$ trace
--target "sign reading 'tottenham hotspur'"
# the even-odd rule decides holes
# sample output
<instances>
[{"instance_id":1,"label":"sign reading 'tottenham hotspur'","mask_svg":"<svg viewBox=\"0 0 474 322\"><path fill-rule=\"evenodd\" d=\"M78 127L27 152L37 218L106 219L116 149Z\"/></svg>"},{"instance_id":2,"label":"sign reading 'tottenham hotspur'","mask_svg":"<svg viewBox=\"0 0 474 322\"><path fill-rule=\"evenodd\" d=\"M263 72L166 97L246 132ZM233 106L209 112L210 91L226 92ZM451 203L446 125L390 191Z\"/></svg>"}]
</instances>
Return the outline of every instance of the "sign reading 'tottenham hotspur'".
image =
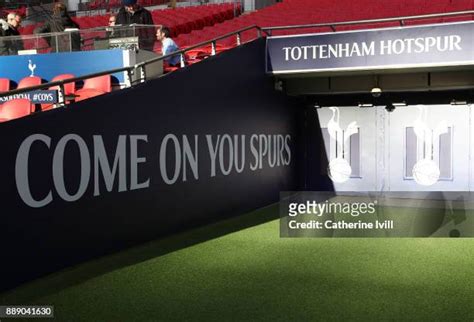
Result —
<instances>
[{"instance_id":1,"label":"sign reading 'tottenham hotspur'","mask_svg":"<svg viewBox=\"0 0 474 322\"><path fill-rule=\"evenodd\" d=\"M411 68L462 65L474 65L474 22L461 22L449 24L367 30L306 35L273 37L267 38L267 72L275 74L306 72L317 72L399 68Z\"/></svg>"}]
</instances>

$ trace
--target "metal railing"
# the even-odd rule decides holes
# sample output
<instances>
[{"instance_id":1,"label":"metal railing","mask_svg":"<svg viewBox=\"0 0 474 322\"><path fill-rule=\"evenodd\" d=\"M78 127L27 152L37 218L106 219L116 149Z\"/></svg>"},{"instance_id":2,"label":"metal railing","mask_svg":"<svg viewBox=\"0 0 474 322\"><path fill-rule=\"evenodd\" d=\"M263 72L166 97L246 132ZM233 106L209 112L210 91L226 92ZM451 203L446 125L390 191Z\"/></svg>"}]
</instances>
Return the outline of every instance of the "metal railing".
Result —
<instances>
[{"instance_id":1,"label":"metal railing","mask_svg":"<svg viewBox=\"0 0 474 322\"><path fill-rule=\"evenodd\" d=\"M199 43L181 50L145 61L131 66L118 68L101 72L86 75L78 77L61 80L25 88L12 90L7 92L0 93L0 97L7 97L25 93L37 90L48 89L52 87L59 87L58 94L58 105L65 105L65 92L64 85L69 83L82 81L91 78L118 73L125 72L127 76L127 87L133 86L137 82L142 82L146 81L146 66L175 56L180 55L181 67L185 67L185 53L192 50L209 45L211 45L211 56L216 55L217 49L217 41L233 36L236 36L237 47L242 44L241 35L243 32L255 29L257 33L257 38L262 38L262 29L256 25L252 25L233 32L228 33L210 40ZM136 81L132 80L134 75L140 75Z\"/></svg>"},{"instance_id":2,"label":"metal railing","mask_svg":"<svg viewBox=\"0 0 474 322\"><path fill-rule=\"evenodd\" d=\"M301 25L291 25L285 26L265 27L261 29L271 36L272 31L279 30L297 29L310 28L329 27L332 31L337 32L336 27L341 26L351 25L370 24L375 23L398 22L401 26L405 26L405 21L410 20L415 20L435 18L441 18L474 14L474 10L470 10L466 11L459 11L446 13L432 14L419 15L411 16L406 16L390 18L385 18L373 19L361 20L345 21L330 23L305 24Z\"/></svg>"},{"instance_id":3,"label":"metal railing","mask_svg":"<svg viewBox=\"0 0 474 322\"><path fill-rule=\"evenodd\" d=\"M97 41L109 40L121 37L129 37L136 36L140 38L140 45L146 44L149 51L156 40L156 30L162 25L143 25L136 24L128 26L105 26L86 29L78 29L60 32L41 33L28 35L0 37L0 41L8 48L10 47L16 49L23 47L24 48L34 49L38 53L50 53L80 51L86 51L100 49L104 49L103 47L97 48ZM17 51L10 51L7 55L16 55Z\"/></svg>"}]
</instances>

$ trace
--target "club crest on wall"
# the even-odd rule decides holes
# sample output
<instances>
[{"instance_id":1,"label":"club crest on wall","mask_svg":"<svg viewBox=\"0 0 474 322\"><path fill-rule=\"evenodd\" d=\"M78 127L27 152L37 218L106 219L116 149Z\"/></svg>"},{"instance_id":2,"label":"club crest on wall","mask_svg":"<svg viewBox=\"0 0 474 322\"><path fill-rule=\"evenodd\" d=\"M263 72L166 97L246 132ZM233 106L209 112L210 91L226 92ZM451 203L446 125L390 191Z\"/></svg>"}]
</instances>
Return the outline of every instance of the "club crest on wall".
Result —
<instances>
[{"instance_id":1,"label":"club crest on wall","mask_svg":"<svg viewBox=\"0 0 474 322\"><path fill-rule=\"evenodd\" d=\"M427 113L426 106L421 106L415 106L419 111L418 116L414 123L414 131L417 138L417 149L421 149L417 155L422 155L421 159L417 159L412 171L414 180L419 184L425 186L430 186L434 184L439 180L440 174L439 164L433 160L435 159L434 152L434 145L435 139L439 139L442 134L448 133L449 129L448 123L444 121L439 122L434 129L430 128L427 124Z\"/></svg>"},{"instance_id":2,"label":"club crest on wall","mask_svg":"<svg viewBox=\"0 0 474 322\"><path fill-rule=\"evenodd\" d=\"M356 121L351 122L345 129L342 129L340 125L340 111L338 107L329 107L333 114L327 125L328 132L331 139L331 143L335 141L336 150L335 157L331 156L328 167L328 175L333 182L340 183L346 182L351 177L352 169L349 163L345 158L348 148L349 141L351 136L359 132L358 126Z\"/></svg>"}]
</instances>

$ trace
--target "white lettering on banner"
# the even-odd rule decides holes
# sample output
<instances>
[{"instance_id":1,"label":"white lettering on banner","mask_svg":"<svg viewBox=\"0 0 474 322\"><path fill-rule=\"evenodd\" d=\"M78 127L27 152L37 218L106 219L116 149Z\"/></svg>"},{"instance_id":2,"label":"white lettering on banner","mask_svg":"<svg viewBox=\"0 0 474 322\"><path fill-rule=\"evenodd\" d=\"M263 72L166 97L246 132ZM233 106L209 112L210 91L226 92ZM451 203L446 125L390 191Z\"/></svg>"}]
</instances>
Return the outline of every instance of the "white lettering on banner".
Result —
<instances>
[{"instance_id":1,"label":"white lettering on banner","mask_svg":"<svg viewBox=\"0 0 474 322\"><path fill-rule=\"evenodd\" d=\"M126 183L126 135L120 135L118 141L114 159L112 169L110 167L102 137L98 135L93 135L94 145L94 172L98 174L102 171L104 181L108 192L112 191L114 183L114 178L116 177L117 169L118 167L119 177L119 187L118 191L122 192L127 190ZM94 196L100 196L99 178L99 174L94 177Z\"/></svg>"},{"instance_id":2,"label":"white lettering on banner","mask_svg":"<svg viewBox=\"0 0 474 322\"><path fill-rule=\"evenodd\" d=\"M262 162L263 156L267 154L268 152L268 143L267 138L266 136L261 134L260 136L259 134L259 143L260 149L258 165L259 165L258 168L261 169L262 169Z\"/></svg>"},{"instance_id":3,"label":"white lettering on banner","mask_svg":"<svg viewBox=\"0 0 474 322\"><path fill-rule=\"evenodd\" d=\"M187 182L187 164L189 164L195 180L199 179L198 170L198 136L194 135L194 153L191 149L187 136L183 135L183 143L182 147L176 135L168 134L163 140L160 149L160 170L162 179L166 184L171 185L176 183L182 171L182 181ZM166 160L170 157L167 153L167 148L169 140L171 140L174 147L174 172L171 178L168 175L167 163Z\"/></svg>"},{"instance_id":4,"label":"white lettering on banner","mask_svg":"<svg viewBox=\"0 0 474 322\"><path fill-rule=\"evenodd\" d=\"M186 178L187 170L186 164L190 163L189 164L191 168L194 178L194 179L198 180L199 179L198 170L198 136L194 134L194 153L192 152L187 136L183 135L183 157L184 155L183 162L183 182L187 181L187 176Z\"/></svg>"},{"instance_id":5,"label":"white lettering on banner","mask_svg":"<svg viewBox=\"0 0 474 322\"><path fill-rule=\"evenodd\" d=\"M300 48L298 47L293 47L291 50L291 56L292 60L299 60L301 57L302 53Z\"/></svg>"},{"instance_id":6,"label":"white lettering on banner","mask_svg":"<svg viewBox=\"0 0 474 322\"><path fill-rule=\"evenodd\" d=\"M315 60L319 60L335 58L364 57L364 56L387 55L416 54L432 52L462 51L462 38L458 35L450 35L446 36L412 38L408 38L389 40L382 40L378 43L374 41L370 42L339 43L335 44L326 44L283 47L285 61Z\"/></svg>"},{"instance_id":7,"label":"white lettering on banner","mask_svg":"<svg viewBox=\"0 0 474 322\"><path fill-rule=\"evenodd\" d=\"M253 134L250 140L251 151L255 161L250 163L250 168L253 172L258 169L262 169L264 165L268 165L270 168L274 168L274 162L272 162L273 147L275 147L278 152L276 163L278 166L283 165L289 165L291 161L291 151L290 147L291 135L282 136L284 135L259 135Z\"/></svg>"},{"instance_id":8,"label":"white lettering on banner","mask_svg":"<svg viewBox=\"0 0 474 322\"><path fill-rule=\"evenodd\" d=\"M216 175L216 161L217 151L217 147L219 144L220 139L220 135L217 136L217 141L215 147L213 144L212 139L212 135L206 135L209 151L211 159L211 177L217 176Z\"/></svg>"},{"instance_id":9,"label":"white lettering on banner","mask_svg":"<svg viewBox=\"0 0 474 322\"><path fill-rule=\"evenodd\" d=\"M258 140L258 135L254 134L253 136L252 134L250 141L251 151L254 158L255 162L253 165L251 162L250 169L253 171L257 170L258 166L258 151L254 143L255 140L259 141Z\"/></svg>"},{"instance_id":10,"label":"white lettering on banner","mask_svg":"<svg viewBox=\"0 0 474 322\"><path fill-rule=\"evenodd\" d=\"M53 185L58 196L64 201L71 202L79 200L86 193L91 177L91 160L90 151L84 139L76 134L68 134L61 138L54 149L52 163L52 171ZM94 134L93 138L94 168L94 196L100 196L100 176L102 176L107 192L111 192L118 172L118 192L126 191L126 160L127 156L125 135L119 135L112 170L106 154L102 136ZM35 200L30 189L29 176L29 163L31 146L36 142L43 142L51 151L51 138L42 134L34 134L26 138L21 144L17 154L15 169L15 175L17 190L24 203L32 208L42 208L53 201L52 189L48 190L46 197L41 200ZM146 163L146 158L138 157L137 141L147 141L147 135L130 135L130 190L149 188L149 179L142 183L138 183L138 163ZM73 149L65 147L75 145L79 152L79 177L79 183L75 185L77 191L70 195L71 188L67 189L64 177L64 168L70 168L64 165L65 155Z\"/></svg>"},{"instance_id":11,"label":"white lettering on banner","mask_svg":"<svg viewBox=\"0 0 474 322\"><path fill-rule=\"evenodd\" d=\"M17 94L13 95L0 97L0 103L3 103L11 100L18 99L30 99L30 97L29 93L20 93L22 94Z\"/></svg>"},{"instance_id":12,"label":"white lettering on banner","mask_svg":"<svg viewBox=\"0 0 474 322\"><path fill-rule=\"evenodd\" d=\"M155 149L146 147L149 141L148 135L119 135L112 147L107 147L101 135L93 135L89 141L76 134L68 134L57 139L43 134L33 134L24 139L18 150L15 165L15 177L18 194L25 204L33 208L41 208L58 199L71 203L82 198L90 186L94 198L99 196L105 191L111 193L114 189L118 192L149 188L155 178L145 175L144 170L147 160L144 153ZM165 184L170 185L191 180L197 180L201 178L199 171L206 171L211 178L220 175L226 176L243 173L245 169L252 171L291 165L291 134L262 134L242 135L230 134L206 135L208 157L202 157L210 162L209 166L199 167L199 135L188 136L184 135L179 137L171 133L164 136L159 146L159 177ZM38 184L30 185L30 159L48 160L52 157L51 167L52 187L45 186L43 191L31 191L31 187L38 187ZM72 180L65 180L65 169L76 172ZM47 149L47 155L40 149L31 149L35 144L43 144ZM72 166L64 162L75 162ZM86 142L93 142L91 146ZM51 143L57 141L56 145Z\"/></svg>"},{"instance_id":13,"label":"white lettering on banner","mask_svg":"<svg viewBox=\"0 0 474 322\"><path fill-rule=\"evenodd\" d=\"M238 135L234 135L234 139L235 145L234 144L235 165L235 169L237 173L242 173L244 169L245 165L245 159L246 161L245 154L245 150L246 152L245 145L245 140L246 136L245 135L241 135L241 145L240 143L241 148L240 153L239 153ZM239 155L240 154L240 168L239 165Z\"/></svg>"},{"instance_id":14,"label":"white lettering on banner","mask_svg":"<svg viewBox=\"0 0 474 322\"><path fill-rule=\"evenodd\" d=\"M16 99L27 99L31 101L39 104L40 103L56 103L57 101L57 94L55 90L39 90L30 92L4 96L0 97L0 104Z\"/></svg>"},{"instance_id":15,"label":"white lettering on banner","mask_svg":"<svg viewBox=\"0 0 474 322\"><path fill-rule=\"evenodd\" d=\"M148 142L148 139L146 135L130 135L131 156L130 157L131 168L131 172L130 176L131 180L130 190L136 190L150 187L149 186L150 180L148 179L144 182L138 184L138 163L146 163L146 158L142 157L138 157L138 141Z\"/></svg>"},{"instance_id":16,"label":"white lettering on banner","mask_svg":"<svg viewBox=\"0 0 474 322\"><path fill-rule=\"evenodd\" d=\"M29 182L29 176L28 167L30 150L33 143L37 141L42 142L50 149L51 143L51 138L45 135L39 134L35 134L26 138L22 143L18 151L15 166L15 176L17 188L19 194L24 203L33 208L40 208L45 206L50 203L53 199L51 190L48 191L47 195L44 199L40 200L35 200L31 193Z\"/></svg>"},{"instance_id":17,"label":"white lettering on banner","mask_svg":"<svg viewBox=\"0 0 474 322\"><path fill-rule=\"evenodd\" d=\"M222 138L219 150L219 159L221 172L226 176L230 174L232 170L233 163L234 157L234 151L232 145L232 141L229 135L225 134ZM224 156L225 146L225 142L227 142L229 154L229 164L227 168L226 170L224 162L225 154Z\"/></svg>"},{"instance_id":18,"label":"white lettering on banner","mask_svg":"<svg viewBox=\"0 0 474 322\"><path fill-rule=\"evenodd\" d=\"M233 138L228 134L223 135L217 135L216 144L213 143L212 135L206 135L207 145L208 145L211 163L211 177L215 177L216 175L217 168L219 168L221 173L226 176L230 174L234 168L237 173L243 172L245 165L245 150L246 145L245 143L246 135L234 135ZM228 164L226 165L225 157L226 157L225 151L228 151ZM217 165L217 160L220 163ZM216 157L218 153L219 158Z\"/></svg>"},{"instance_id":19,"label":"white lettering on banner","mask_svg":"<svg viewBox=\"0 0 474 322\"><path fill-rule=\"evenodd\" d=\"M283 158L282 163L284 165L289 165L291 162L291 152L290 145L291 137L290 135L286 135L285 138L285 150L287 155L287 159L285 161ZM280 154L283 155L283 153Z\"/></svg>"},{"instance_id":20,"label":"white lettering on banner","mask_svg":"<svg viewBox=\"0 0 474 322\"><path fill-rule=\"evenodd\" d=\"M85 142L81 137L75 134L68 134L60 139L55 150L53 157L53 179L56 190L60 197L64 200L70 202L76 201L82 197L86 190L89 182L91 170L90 157L89 151ZM65 185L64 176L64 158L66 146L70 142L75 142L79 149L80 155L80 176L79 187L76 193L72 195L68 193Z\"/></svg>"},{"instance_id":21,"label":"white lettering on banner","mask_svg":"<svg viewBox=\"0 0 474 322\"><path fill-rule=\"evenodd\" d=\"M161 145L160 152L160 165L161 175L165 183L170 185L175 183L179 177L181 161L181 151L180 147L179 142L176 136L172 134L168 134L163 140ZM173 177L171 179L168 177L166 160L167 154L166 152L168 141L172 140L174 146L175 156L175 164Z\"/></svg>"}]
</instances>

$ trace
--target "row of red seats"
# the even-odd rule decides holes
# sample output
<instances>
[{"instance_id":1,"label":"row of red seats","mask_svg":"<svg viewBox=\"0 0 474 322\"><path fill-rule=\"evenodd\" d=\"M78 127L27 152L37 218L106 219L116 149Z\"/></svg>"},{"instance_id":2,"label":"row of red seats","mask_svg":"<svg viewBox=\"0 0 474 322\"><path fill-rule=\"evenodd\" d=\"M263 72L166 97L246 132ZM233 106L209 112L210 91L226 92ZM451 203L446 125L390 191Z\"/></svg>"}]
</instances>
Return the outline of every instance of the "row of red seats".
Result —
<instances>
[{"instance_id":1,"label":"row of red seats","mask_svg":"<svg viewBox=\"0 0 474 322\"><path fill-rule=\"evenodd\" d=\"M234 6L230 4L220 4L216 5L197 6L178 8L174 10L170 9L152 11L153 18L155 24L168 26L171 30L172 37L195 30L200 30L206 27L226 21L233 18L235 14L240 14L240 6ZM82 29L92 28L107 25L109 16L103 15L99 16L89 16L74 18L80 25ZM44 38L38 37L23 37L23 41L25 49L35 49L40 53L47 53L51 51L49 44ZM93 42L91 41L94 37L103 36L98 34L98 32L88 33L84 38L89 40L84 43L82 50L87 50L92 47ZM28 25L20 29L21 35L32 34L37 25ZM157 42L158 49L162 46Z\"/></svg>"},{"instance_id":2,"label":"row of red seats","mask_svg":"<svg viewBox=\"0 0 474 322\"><path fill-rule=\"evenodd\" d=\"M387 0L379 3L371 0L362 0L358 1L348 0L341 0L336 3L331 0L320 0L316 2L312 0L286 0L277 4L210 27L205 27L200 31L193 31L188 34L181 34L174 40L181 46L187 46L214 38L254 24L263 27L325 23L404 16L461 11L474 9L474 0L440 0L435 2L428 0ZM472 14L462 16L427 19L410 20L405 23L408 25L473 20ZM392 23L378 23L359 25L343 26L336 28L340 30L348 30L400 26L396 21ZM310 33L331 31L330 27L322 28L291 29L273 32L274 35ZM241 41L245 42L255 38L257 33L253 30L242 33ZM220 42L226 46L235 46L237 37L233 36Z\"/></svg>"},{"instance_id":3,"label":"row of red seats","mask_svg":"<svg viewBox=\"0 0 474 322\"><path fill-rule=\"evenodd\" d=\"M93 78L86 79L81 89L94 89L102 93L102 94L110 92L112 89L112 83L110 75L106 75ZM38 76L28 76L21 79L15 89L21 89L40 85L43 83L43 79ZM9 91L14 89L11 85L11 80L7 78L0 78L0 93ZM74 95L78 93L81 93L79 89L76 93L76 84L73 82L65 84L65 95ZM70 79L76 77L72 74L62 74L54 77L51 82ZM56 87L49 89L58 89Z\"/></svg>"},{"instance_id":4,"label":"row of red seats","mask_svg":"<svg viewBox=\"0 0 474 322\"><path fill-rule=\"evenodd\" d=\"M174 9L155 10L151 11L155 25L165 25L170 28L173 36L177 36L178 34L190 32L191 30L198 29L218 23L222 22L228 19L233 19L235 14L240 14L240 6L235 6L227 3L225 4L217 4L201 6L182 7ZM81 29L85 29L99 27L108 25L108 21L109 15L98 15L94 16L73 17L73 20L78 23ZM32 34L35 29L41 24L33 24L18 29L22 35Z\"/></svg>"},{"instance_id":5,"label":"row of red seats","mask_svg":"<svg viewBox=\"0 0 474 322\"><path fill-rule=\"evenodd\" d=\"M241 9L240 5L234 7L234 4L220 4L216 5L195 6L166 10L156 10L152 12L153 19L155 24L168 26L171 30L172 37L176 37L177 35L190 32L193 30L200 30L207 26L211 26L234 18L235 16L240 14Z\"/></svg>"},{"instance_id":6,"label":"row of red seats","mask_svg":"<svg viewBox=\"0 0 474 322\"><path fill-rule=\"evenodd\" d=\"M217 5L197 6L185 7L174 9L157 10L151 11L155 25L165 25L170 28L172 36L176 36L182 33L187 33L193 30L201 29L206 26L210 26L223 21L234 18L234 14L240 14L240 6L236 6L234 11L234 6L230 4L219 4ZM103 15L101 16L88 16L72 18L78 23L82 29L92 28L102 26L106 26L108 21L109 15ZM29 29L25 29L25 31L29 31Z\"/></svg>"},{"instance_id":7,"label":"row of red seats","mask_svg":"<svg viewBox=\"0 0 474 322\"><path fill-rule=\"evenodd\" d=\"M207 26L200 30L194 30L186 34L182 33L175 37L176 44L183 48L227 34L254 24L263 27L324 23L359 20L438 13L461 11L474 9L474 0L442 0L434 2L430 0L389 0L379 3L368 0L353 1L349 0L341 0L336 3L330 0L320 0L316 2L312 0L285 0L285 1L249 14L211 26ZM449 22L473 20L472 14L452 17L410 20L405 22L408 25ZM282 35L327 32L331 31L330 26L321 28L308 28L274 31L272 35ZM390 22L388 23L377 23L356 25L340 26L337 30L347 30L392 27L400 26L398 22ZM211 51L209 45L187 53L186 58L188 62L193 63L209 56ZM218 52L234 47L238 43L235 35L219 41L217 48ZM241 42L246 42L256 38L257 34L256 30L249 30L241 34ZM155 51L159 50L158 42ZM345 8L339 11L338 8Z\"/></svg>"},{"instance_id":8,"label":"row of red seats","mask_svg":"<svg viewBox=\"0 0 474 322\"><path fill-rule=\"evenodd\" d=\"M112 84L110 75L105 75L85 80L83 86L79 89L76 88L76 82L65 83L64 87L64 92L66 103L81 101L90 98L112 92ZM0 122L9 120L30 114L35 111L35 106L26 99L16 99L11 101L6 102L0 106ZM19 89L40 85L42 81L41 77L34 76L32 77L26 77L20 80L16 88ZM0 92L6 92L12 89L10 86L11 82L9 79L4 78L0 78ZM75 76L71 74L62 74L53 78L51 81L52 82L74 78ZM53 105L49 104L41 104L41 112L53 108ZM51 90L59 90L58 86L48 88ZM27 105L24 101L28 102Z\"/></svg>"}]
</instances>

